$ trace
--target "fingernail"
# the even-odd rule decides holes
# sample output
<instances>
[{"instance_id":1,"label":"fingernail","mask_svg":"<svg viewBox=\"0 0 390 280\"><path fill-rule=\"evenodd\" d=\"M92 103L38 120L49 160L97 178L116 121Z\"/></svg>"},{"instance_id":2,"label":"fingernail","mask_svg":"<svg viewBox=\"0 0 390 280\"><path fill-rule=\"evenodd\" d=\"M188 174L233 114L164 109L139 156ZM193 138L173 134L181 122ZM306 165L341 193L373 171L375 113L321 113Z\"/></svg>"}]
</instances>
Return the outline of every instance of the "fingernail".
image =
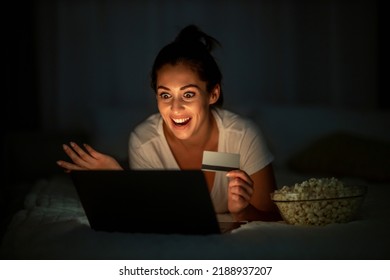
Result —
<instances>
[{"instance_id":1,"label":"fingernail","mask_svg":"<svg viewBox=\"0 0 390 280\"><path fill-rule=\"evenodd\" d=\"M57 165L61 166L63 164L59 161L55 162L57 163Z\"/></svg>"},{"instance_id":2,"label":"fingernail","mask_svg":"<svg viewBox=\"0 0 390 280\"><path fill-rule=\"evenodd\" d=\"M75 145L75 143L74 142L70 142L70 144L73 148Z\"/></svg>"},{"instance_id":3,"label":"fingernail","mask_svg":"<svg viewBox=\"0 0 390 280\"><path fill-rule=\"evenodd\" d=\"M68 148L66 144L64 144L62 145L64 150L68 150L66 149Z\"/></svg>"}]
</instances>

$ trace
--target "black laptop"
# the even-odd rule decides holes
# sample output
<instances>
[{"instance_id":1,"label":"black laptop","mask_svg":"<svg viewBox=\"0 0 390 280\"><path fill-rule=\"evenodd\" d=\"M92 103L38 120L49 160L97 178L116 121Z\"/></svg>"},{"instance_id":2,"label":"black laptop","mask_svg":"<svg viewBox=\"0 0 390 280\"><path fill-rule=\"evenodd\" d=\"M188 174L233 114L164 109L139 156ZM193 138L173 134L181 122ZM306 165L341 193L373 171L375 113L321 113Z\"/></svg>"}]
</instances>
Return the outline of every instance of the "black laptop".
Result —
<instances>
[{"instance_id":1,"label":"black laptop","mask_svg":"<svg viewBox=\"0 0 390 280\"><path fill-rule=\"evenodd\" d=\"M145 233L180 234L192 234L196 235L217 234L228 231L239 225L235 223L218 223L203 173L199 170L128 170L124 171L72 171L71 176L92 229L99 231Z\"/></svg>"}]
</instances>

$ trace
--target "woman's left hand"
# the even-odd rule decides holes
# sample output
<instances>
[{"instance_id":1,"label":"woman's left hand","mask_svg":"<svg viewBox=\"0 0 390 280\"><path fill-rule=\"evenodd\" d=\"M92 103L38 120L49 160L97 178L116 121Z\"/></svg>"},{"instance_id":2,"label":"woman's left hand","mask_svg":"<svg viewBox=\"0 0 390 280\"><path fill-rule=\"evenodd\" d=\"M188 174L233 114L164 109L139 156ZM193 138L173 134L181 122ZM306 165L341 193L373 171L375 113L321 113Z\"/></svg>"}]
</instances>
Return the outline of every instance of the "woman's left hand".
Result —
<instances>
[{"instance_id":1,"label":"woman's left hand","mask_svg":"<svg viewBox=\"0 0 390 280\"><path fill-rule=\"evenodd\" d=\"M254 183L250 176L245 172L241 170L234 170L227 173L226 175L229 179L228 188L228 207L229 211L234 214L238 213L244 209L249 205L253 192L253 187Z\"/></svg>"}]
</instances>

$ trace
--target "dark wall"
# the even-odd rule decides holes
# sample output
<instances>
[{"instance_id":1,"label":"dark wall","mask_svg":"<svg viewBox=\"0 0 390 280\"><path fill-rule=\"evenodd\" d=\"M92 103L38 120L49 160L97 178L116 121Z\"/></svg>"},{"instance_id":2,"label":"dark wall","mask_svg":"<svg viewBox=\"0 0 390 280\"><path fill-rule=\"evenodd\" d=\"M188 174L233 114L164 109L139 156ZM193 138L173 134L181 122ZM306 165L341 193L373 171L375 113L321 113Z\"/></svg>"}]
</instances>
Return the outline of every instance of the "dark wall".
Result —
<instances>
[{"instance_id":1,"label":"dark wall","mask_svg":"<svg viewBox=\"0 0 390 280\"><path fill-rule=\"evenodd\" d=\"M7 52L5 53L6 67L6 78L5 101L3 104L6 114L6 127L7 131L22 130L36 130L40 128L40 117L39 113L40 107L40 99L38 94L37 81L37 68L39 64L36 55L35 42L36 38L35 21L35 9L34 2L27 1L22 7L13 3L8 3L7 13L9 13L9 20L5 28L7 35L5 42Z\"/></svg>"},{"instance_id":2,"label":"dark wall","mask_svg":"<svg viewBox=\"0 0 390 280\"><path fill-rule=\"evenodd\" d=\"M224 47L217 55L225 74L225 91L227 95L227 106L239 105L243 112L252 104L300 104L334 106L344 109L387 110L390 106L389 96L386 91L386 79L379 73L387 67L385 60L388 48L383 45L386 31L383 27L385 19L382 1L357 1L248 1L237 9L233 1L203 1L203 5L196 5L189 1L193 14L176 12L190 9L180 5L173 5L176 1L145 1L32 1L22 4L8 2L6 11L11 15L7 25L6 82L3 109L6 132L3 138L3 161L7 167L13 166L7 158L15 158L9 151L14 151L24 157L23 153L34 153L28 164L34 165L34 158L41 154L57 156L55 147L73 137L88 139L99 129L93 119L98 119L100 126L115 126L116 120L107 119L99 106L112 105L113 110L135 110L139 106L135 101L150 93L148 86L148 67L138 62L136 55L126 53L132 51L131 46L136 44L141 51L144 45L146 52L138 54L150 64L157 50L172 39L179 27L187 19L198 21L223 43ZM219 20L202 18L203 7L207 13L214 13ZM134 19L137 12L146 15L142 23ZM137 92L126 92L136 84ZM217 12L225 13L234 18L225 18ZM373 75L375 82L369 77L365 80L366 73ZM48 149L48 143L55 143L52 149ZM33 168L24 164L17 168ZM130 38L123 38L122 34L129 34ZM102 135L107 136L107 132L103 130ZM156 4L146 6L146 2ZM102 91L102 87L106 87L108 91ZM369 108L360 108L366 104Z\"/></svg>"},{"instance_id":3,"label":"dark wall","mask_svg":"<svg viewBox=\"0 0 390 280\"><path fill-rule=\"evenodd\" d=\"M287 19L283 13L275 13L270 15L258 13L255 17L264 16L264 24L274 24L268 29L275 34L267 34L263 32L260 39L251 34L243 39L253 36L253 42L268 46L262 50L268 51L273 48L281 48L287 39L275 39L273 45L267 45L272 36L283 38L293 37L294 43L279 52L271 52L259 57L260 63L267 64L267 68L263 70L261 64L257 70L263 75L265 80L279 79L278 83L269 84L265 81L262 89L267 99L271 102L289 102L290 98L296 102L308 103L329 102L324 93L333 90L326 72L335 71L335 66L328 64L332 54L329 45L333 43L325 40L327 34L334 36L329 28L329 22L320 22L315 16L322 17L321 21L329 21L328 17L331 1L318 1L318 4L309 4L311 1L298 1L294 4L289 4L285 1L262 1L266 3L262 6L270 11L277 10L291 10L290 14L296 14L295 26L285 30L280 27ZM52 6L53 12L67 6L58 4L46 4L53 1L32 1L22 6L14 4L8 4L10 14L14 14L9 23L7 42L8 52L6 56L7 64L6 124L8 130L13 130L17 127L26 130L35 130L41 128L42 117L55 119L61 117L57 115L55 111L49 111L49 117L47 107L51 106L55 109L58 105L53 102L57 100L53 95L58 94L51 88L49 92L43 89L57 77L54 75L43 81L40 76L47 61L43 61L38 48L49 43L53 45L58 44L58 34L46 34L50 39L43 38L42 32L37 25L37 17L41 17L42 6ZM226 75L228 80L226 89L232 96L242 94L238 92L241 83L248 83L248 81L232 81L236 72L231 70L235 65L242 55L239 48L243 46L238 44L234 58L231 53L227 55L228 62L222 61L222 66L227 68ZM354 60L363 60L366 54L353 53L360 50L353 40L340 42L346 45L343 50L345 57L338 57L343 64L355 64L360 67ZM378 88L373 90L375 96L372 107L380 108L389 108L388 95ZM340 17L344 21L333 24L347 24L353 18L366 15L353 14L354 4L344 6L337 13L345 13ZM386 51L382 41L378 45L378 70L383 70ZM378 12L379 18L374 15L372 24L376 25L378 21L382 26L385 19L381 12L383 8L381 2L373 1ZM57 68L60 54L54 54L51 62L53 71L58 71L57 76L61 77ZM343 73L353 70L340 64L341 79L348 79L348 73ZM46 23L58 24L61 14L49 14L54 18ZM283 54L284 58L271 56L268 62L260 60L272 54L276 55ZM384 38L385 30L379 26L378 31L378 38ZM312 91L317 88L317 93L294 96L303 91ZM350 29L340 29L339 32L361 32ZM352 86L348 85L341 89L354 90ZM242 30L240 33L253 33L253 30ZM383 83L378 72L377 78L383 87ZM216 37L224 38L228 36L222 33ZM319 65L317 69L313 68L313 61ZM163 39L166 42L171 39L170 35ZM339 36L346 37L350 35L340 33ZM142 25L133 27L142 30ZM366 1L344 1L353 3ZM236 99L232 98L232 104L236 104ZM377 59L376 54L369 59ZM106 24L105 28L115 26ZM229 33L228 27L223 33ZM283 35L283 31L292 33ZM146 72L142 79L147 79ZM274 19L266 21L266 17ZM290 61L298 61L294 65ZM114 32L106 29L107 33ZM224 2L215 1L223 5ZM258 76L253 75L252 80ZM351 94L350 99L355 98ZM81 3L88 1L77 1ZM289 70L292 66L296 67ZM344 96L340 98L349 98Z\"/></svg>"}]
</instances>

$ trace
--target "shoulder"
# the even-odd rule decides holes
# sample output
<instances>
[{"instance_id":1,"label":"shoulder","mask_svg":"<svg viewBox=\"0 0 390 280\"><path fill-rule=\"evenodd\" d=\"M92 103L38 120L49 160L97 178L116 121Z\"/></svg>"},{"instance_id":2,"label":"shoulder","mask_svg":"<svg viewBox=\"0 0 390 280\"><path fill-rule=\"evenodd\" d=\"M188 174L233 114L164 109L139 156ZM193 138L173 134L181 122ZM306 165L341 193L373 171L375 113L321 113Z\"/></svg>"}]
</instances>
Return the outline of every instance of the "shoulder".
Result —
<instances>
[{"instance_id":1,"label":"shoulder","mask_svg":"<svg viewBox=\"0 0 390 280\"><path fill-rule=\"evenodd\" d=\"M250 119L225 109L214 109L213 112L216 119L219 124L220 128L221 129L225 132L231 132L242 133L250 131L251 132L257 132L258 128L256 124Z\"/></svg>"},{"instance_id":2,"label":"shoulder","mask_svg":"<svg viewBox=\"0 0 390 280\"><path fill-rule=\"evenodd\" d=\"M161 129L162 121L161 116L159 113L155 113L150 116L142 122L135 127L130 136L130 144L133 146L139 146L151 141L155 140L157 138L161 137Z\"/></svg>"},{"instance_id":3,"label":"shoulder","mask_svg":"<svg viewBox=\"0 0 390 280\"><path fill-rule=\"evenodd\" d=\"M267 142L258 125L250 119L226 110L216 110L217 115L216 119L219 118L222 143L220 143L223 151L235 153L240 153L240 168L251 175L263 168L273 160L273 156L268 148Z\"/></svg>"}]
</instances>

